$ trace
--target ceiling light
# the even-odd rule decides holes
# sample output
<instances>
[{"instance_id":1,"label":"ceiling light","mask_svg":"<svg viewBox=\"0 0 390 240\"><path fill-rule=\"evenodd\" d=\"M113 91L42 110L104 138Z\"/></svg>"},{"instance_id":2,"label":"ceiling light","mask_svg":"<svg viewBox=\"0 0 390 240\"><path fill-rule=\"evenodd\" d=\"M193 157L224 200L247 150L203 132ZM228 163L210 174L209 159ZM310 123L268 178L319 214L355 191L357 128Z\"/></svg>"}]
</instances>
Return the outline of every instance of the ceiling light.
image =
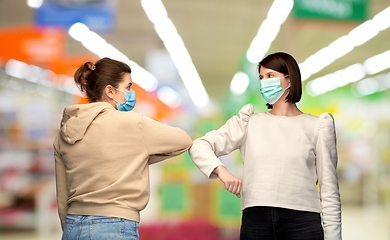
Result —
<instances>
[{"instance_id":1,"label":"ceiling light","mask_svg":"<svg viewBox=\"0 0 390 240\"><path fill-rule=\"evenodd\" d=\"M348 35L348 37L350 41L353 46L354 47L358 46L364 43L372 38L377 35L379 31L376 26L374 21L370 20L368 20L357 27L351 31Z\"/></svg>"},{"instance_id":2,"label":"ceiling light","mask_svg":"<svg viewBox=\"0 0 390 240\"><path fill-rule=\"evenodd\" d=\"M358 63L350 66L341 71L342 83L344 83L343 85L341 84L338 86L337 87L346 85L346 84L360 80L364 78L366 74L363 64Z\"/></svg>"},{"instance_id":3,"label":"ceiling light","mask_svg":"<svg viewBox=\"0 0 390 240\"><path fill-rule=\"evenodd\" d=\"M25 75L26 69L29 68L29 65L23 62L17 60L11 59L6 63L5 70L7 75L11 76L22 79L26 76Z\"/></svg>"},{"instance_id":4,"label":"ceiling light","mask_svg":"<svg viewBox=\"0 0 390 240\"><path fill-rule=\"evenodd\" d=\"M306 80L312 75L318 72L339 58L350 52L353 48L362 44L366 42L378 34L378 32L387 29L390 25L390 7L389 7L377 14L374 18L363 23L354 29L347 35L341 37L326 47L311 56L299 65L301 69L302 81Z\"/></svg>"},{"instance_id":5,"label":"ceiling light","mask_svg":"<svg viewBox=\"0 0 390 240\"><path fill-rule=\"evenodd\" d=\"M388 68L390 68L390 50L375 56L368 59L364 62L364 65L366 69L368 74L375 74L380 72Z\"/></svg>"},{"instance_id":6,"label":"ceiling light","mask_svg":"<svg viewBox=\"0 0 390 240\"><path fill-rule=\"evenodd\" d=\"M164 86L158 90L157 95L160 100L161 101L170 107L174 108L178 107L181 103L181 98L179 94L171 88L166 86Z\"/></svg>"},{"instance_id":7,"label":"ceiling light","mask_svg":"<svg viewBox=\"0 0 390 240\"><path fill-rule=\"evenodd\" d=\"M354 93L357 93L358 96L363 96L372 94L377 92L384 91L390 89L390 73L386 73L388 74L383 74L373 77L364 79L354 84L352 90L354 90Z\"/></svg>"},{"instance_id":8,"label":"ceiling light","mask_svg":"<svg viewBox=\"0 0 390 240\"><path fill-rule=\"evenodd\" d=\"M68 32L70 36L76 40L81 42L85 47L93 53L97 55L101 58L107 57L113 59L123 62L127 64L131 67L132 71L132 77L133 81L143 88L148 91L153 91L158 87L158 82L156 78L151 74L134 62L130 60L121 52L113 46L109 44L100 36L96 33L90 30L85 24L78 22L71 26Z\"/></svg>"},{"instance_id":9,"label":"ceiling light","mask_svg":"<svg viewBox=\"0 0 390 240\"><path fill-rule=\"evenodd\" d=\"M237 96L242 95L246 90L249 84L249 78L247 74L243 72L237 72L234 76L232 80L230 85L230 89L233 94Z\"/></svg>"},{"instance_id":10,"label":"ceiling light","mask_svg":"<svg viewBox=\"0 0 390 240\"><path fill-rule=\"evenodd\" d=\"M390 68L390 50L383 53L370 58L365 61L364 64L357 63L346 68L326 75L318 78L311 81L307 84L306 89L309 95L314 96L319 95L324 93L346 85L350 83L358 81L364 78L367 74L372 75L384 70Z\"/></svg>"},{"instance_id":11,"label":"ceiling light","mask_svg":"<svg viewBox=\"0 0 390 240\"><path fill-rule=\"evenodd\" d=\"M389 26L390 28L390 7L386 8L386 9L379 13L372 19L373 21L376 25L378 30L381 31L387 29Z\"/></svg>"},{"instance_id":12,"label":"ceiling light","mask_svg":"<svg viewBox=\"0 0 390 240\"><path fill-rule=\"evenodd\" d=\"M167 50L171 57L174 64L178 70L180 76L192 100L197 107L201 108L206 106L209 102L209 97L204 87L202 82L182 39L178 34L173 22L168 17L167 12L161 0L141 0L142 7L150 20L154 25L156 32L163 42Z\"/></svg>"},{"instance_id":13,"label":"ceiling light","mask_svg":"<svg viewBox=\"0 0 390 240\"><path fill-rule=\"evenodd\" d=\"M27 5L32 8L37 8L41 7L42 3L43 5L43 0L27 0Z\"/></svg>"},{"instance_id":14,"label":"ceiling light","mask_svg":"<svg viewBox=\"0 0 390 240\"><path fill-rule=\"evenodd\" d=\"M253 40L246 54L248 60L252 63L258 63L264 56L267 52L273 41L276 37L280 29L281 24L285 21L292 9L294 4L294 0L275 0L271 6L266 18L261 25L258 31L257 35Z\"/></svg>"},{"instance_id":15,"label":"ceiling light","mask_svg":"<svg viewBox=\"0 0 390 240\"><path fill-rule=\"evenodd\" d=\"M355 89L357 93L361 96L373 94L379 90L379 86L377 80L374 78L368 78L359 82L355 85Z\"/></svg>"},{"instance_id":16,"label":"ceiling light","mask_svg":"<svg viewBox=\"0 0 390 240\"><path fill-rule=\"evenodd\" d=\"M352 42L350 41L350 37L346 36L343 36L338 39L330 44L327 48L327 53L335 59L339 58L343 56L348 53L354 48Z\"/></svg>"}]
</instances>

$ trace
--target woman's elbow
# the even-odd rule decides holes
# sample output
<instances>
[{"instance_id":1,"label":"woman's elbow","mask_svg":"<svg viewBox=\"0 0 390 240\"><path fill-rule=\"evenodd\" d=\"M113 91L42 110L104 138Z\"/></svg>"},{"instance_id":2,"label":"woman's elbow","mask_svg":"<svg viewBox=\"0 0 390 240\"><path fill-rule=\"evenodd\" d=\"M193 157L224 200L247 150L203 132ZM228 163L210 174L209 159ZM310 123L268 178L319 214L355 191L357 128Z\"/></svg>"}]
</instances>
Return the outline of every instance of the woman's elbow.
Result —
<instances>
[{"instance_id":1,"label":"woman's elbow","mask_svg":"<svg viewBox=\"0 0 390 240\"><path fill-rule=\"evenodd\" d=\"M187 149L189 149L193 144L193 142L191 138L187 133L186 136L183 140L183 146Z\"/></svg>"}]
</instances>

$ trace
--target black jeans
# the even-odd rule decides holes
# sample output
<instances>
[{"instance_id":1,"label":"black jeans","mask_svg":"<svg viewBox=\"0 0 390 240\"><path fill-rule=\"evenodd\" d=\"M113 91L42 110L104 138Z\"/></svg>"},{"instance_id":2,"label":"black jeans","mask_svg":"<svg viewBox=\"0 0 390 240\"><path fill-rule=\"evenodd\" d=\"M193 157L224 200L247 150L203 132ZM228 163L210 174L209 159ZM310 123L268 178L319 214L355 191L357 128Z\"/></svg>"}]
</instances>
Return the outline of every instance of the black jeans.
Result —
<instances>
[{"instance_id":1,"label":"black jeans","mask_svg":"<svg viewBox=\"0 0 390 240\"><path fill-rule=\"evenodd\" d=\"M320 214L314 212L300 211L283 208L258 206L254 207L250 207L243 210L242 222L240 234L240 240L323 240L324 237Z\"/></svg>"}]
</instances>

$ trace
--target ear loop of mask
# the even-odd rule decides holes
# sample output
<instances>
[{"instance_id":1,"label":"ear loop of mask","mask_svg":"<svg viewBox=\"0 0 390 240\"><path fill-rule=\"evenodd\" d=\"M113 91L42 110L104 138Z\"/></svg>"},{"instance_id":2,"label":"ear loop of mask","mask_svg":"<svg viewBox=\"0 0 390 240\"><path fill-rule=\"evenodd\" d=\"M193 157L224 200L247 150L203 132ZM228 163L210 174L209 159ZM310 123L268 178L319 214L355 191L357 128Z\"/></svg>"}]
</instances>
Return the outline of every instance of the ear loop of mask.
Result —
<instances>
[{"instance_id":1,"label":"ear loop of mask","mask_svg":"<svg viewBox=\"0 0 390 240\"><path fill-rule=\"evenodd\" d=\"M283 93L275 102L277 102L282 96L285 92L285 91L291 87L291 85L289 82L289 86L286 88L284 90L281 86L281 89L283 89ZM278 79L280 79L288 77L290 75L287 75L281 78Z\"/></svg>"},{"instance_id":2,"label":"ear loop of mask","mask_svg":"<svg viewBox=\"0 0 390 240\"><path fill-rule=\"evenodd\" d=\"M125 92L116 88L113 88L116 90L124 93L125 95ZM118 101L114 98L112 99L115 101L119 104L122 104L118 102L120 101Z\"/></svg>"}]
</instances>

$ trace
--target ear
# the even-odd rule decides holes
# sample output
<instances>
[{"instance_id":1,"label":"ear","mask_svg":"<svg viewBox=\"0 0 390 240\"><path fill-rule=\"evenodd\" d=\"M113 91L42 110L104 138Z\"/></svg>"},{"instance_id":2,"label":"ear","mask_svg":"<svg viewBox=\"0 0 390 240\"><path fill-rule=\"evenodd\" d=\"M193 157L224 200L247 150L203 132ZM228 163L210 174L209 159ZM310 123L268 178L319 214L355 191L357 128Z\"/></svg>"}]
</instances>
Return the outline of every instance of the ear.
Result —
<instances>
[{"instance_id":1,"label":"ear","mask_svg":"<svg viewBox=\"0 0 390 240\"><path fill-rule=\"evenodd\" d=\"M115 99L114 98L114 95L116 92L115 88L110 85L107 85L104 89L104 93L107 97L108 98L111 100Z\"/></svg>"}]
</instances>

